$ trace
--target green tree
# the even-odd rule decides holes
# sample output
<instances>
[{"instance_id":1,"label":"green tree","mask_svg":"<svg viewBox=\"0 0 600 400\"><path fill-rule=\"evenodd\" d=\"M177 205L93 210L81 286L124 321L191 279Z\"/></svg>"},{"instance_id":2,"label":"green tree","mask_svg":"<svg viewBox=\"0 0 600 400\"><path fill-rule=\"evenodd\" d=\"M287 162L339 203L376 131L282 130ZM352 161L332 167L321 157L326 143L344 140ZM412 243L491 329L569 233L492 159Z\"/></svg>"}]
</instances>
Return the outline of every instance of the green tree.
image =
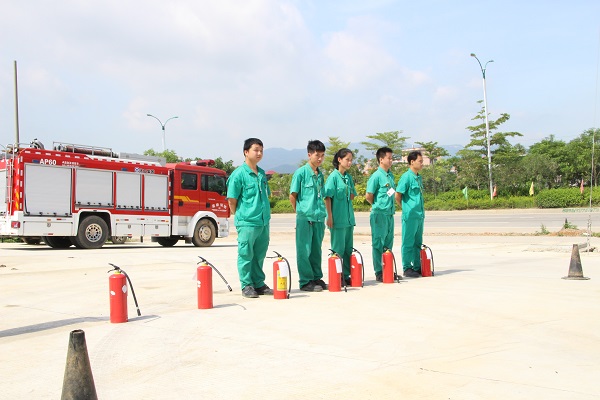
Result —
<instances>
[{"instance_id":1,"label":"green tree","mask_svg":"<svg viewBox=\"0 0 600 400\"><path fill-rule=\"evenodd\" d=\"M402 151L405 146L405 142L410 137L399 136L403 131L390 131L388 132L376 133L372 135L367 135L367 138L376 141L364 141L360 143L365 146L366 150L372 152L373 156L379 148L384 147L388 147L392 149L394 155L394 159L402 159Z\"/></svg>"},{"instance_id":2,"label":"green tree","mask_svg":"<svg viewBox=\"0 0 600 400\"><path fill-rule=\"evenodd\" d=\"M537 182L541 187L549 189L558 186L559 164L552 157L547 154L533 153L529 152L522 160L523 172L525 175L523 180L528 183L532 181Z\"/></svg>"},{"instance_id":3,"label":"green tree","mask_svg":"<svg viewBox=\"0 0 600 400\"><path fill-rule=\"evenodd\" d=\"M482 157L479 151L464 148L456 153L458 157L453 158L454 163L457 176L456 179L459 187L469 186L470 188L474 187L479 190L483 185L484 189L488 183L487 165L486 159Z\"/></svg>"},{"instance_id":4,"label":"green tree","mask_svg":"<svg viewBox=\"0 0 600 400\"><path fill-rule=\"evenodd\" d=\"M563 168L564 177L563 181L567 184L574 185L580 183L582 179L588 182L592 173L594 176L594 181L597 185L599 166L600 153L599 149L600 141L600 129L588 129L578 137L570 141L565 147L565 152L569 163ZM594 159L592 162L592 149L594 147ZM595 146L594 142L595 137Z\"/></svg>"},{"instance_id":5,"label":"green tree","mask_svg":"<svg viewBox=\"0 0 600 400\"><path fill-rule=\"evenodd\" d=\"M153 149L149 149L143 152L143 154L148 156L152 156L165 158L167 163L174 163L182 161L182 160L175 152L175 151L167 149L167 150L160 152L158 152Z\"/></svg>"},{"instance_id":6,"label":"green tree","mask_svg":"<svg viewBox=\"0 0 600 400\"><path fill-rule=\"evenodd\" d=\"M439 146L438 147L438 142L428 142L415 142L424 149L425 155L429 158L431 163L426 169L431 169L432 173L432 177L434 197L438 196L437 195L437 186L435 170L437 160L442 157L446 157L450 155L447 150Z\"/></svg>"},{"instance_id":7,"label":"green tree","mask_svg":"<svg viewBox=\"0 0 600 400\"><path fill-rule=\"evenodd\" d=\"M530 146L528 151L528 155L533 157L538 160L534 164L539 164L543 158L547 158L557 165L557 168L553 168L556 175L553 179L554 181L551 187L556 187L560 186L563 179L570 167L571 161L567 152L567 143L561 140L556 140L555 135L550 135L550 136Z\"/></svg>"},{"instance_id":8,"label":"green tree","mask_svg":"<svg viewBox=\"0 0 600 400\"><path fill-rule=\"evenodd\" d=\"M495 182L500 190L512 195L524 194L524 190L528 189L527 183L531 178L527 176L526 172L523 168L523 164L522 160L526 153L525 149L521 144L512 145L507 142L499 146L494 156Z\"/></svg>"},{"instance_id":9,"label":"green tree","mask_svg":"<svg viewBox=\"0 0 600 400\"><path fill-rule=\"evenodd\" d=\"M292 176L292 174L279 174L275 173L269 180L269 186L271 190L272 197L278 199L285 199L289 198L289 192Z\"/></svg>"},{"instance_id":10,"label":"green tree","mask_svg":"<svg viewBox=\"0 0 600 400\"><path fill-rule=\"evenodd\" d=\"M330 136L328 139L329 141L327 145L324 159L322 167L328 174L334 170L332 163L334 156L340 149L345 148L349 148L351 142L342 142L339 137Z\"/></svg>"},{"instance_id":11,"label":"green tree","mask_svg":"<svg viewBox=\"0 0 600 400\"><path fill-rule=\"evenodd\" d=\"M479 151L482 156L489 158L488 155L492 158L497 148L509 144L508 137L523 136L518 132L495 132L501 124L505 123L510 119L510 115L506 113L502 113L498 119L494 120L489 119L489 114L487 115L488 119L489 135L489 150L488 147L488 140L485 121L486 117L485 109L483 106L480 111L472 120L482 122L477 125L466 127L471 133L471 141L464 147ZM493 161L488 159L488 181L493 175L493 171L494 165ZM484 101L478 101L480 104Z\"/></svg>"},{"instance_id":12,"label":"green tree","mask_svg":"<svg viewBox=\"0 0 600 400\"><path fill-rule=\"evenodd\" d=\"M226 172L227 176L229 176L235 169L234 165L233 164L233 160L230 160L226 162L223 161L222 157L219 157L214 160L216 162L215 163L214 167L222 170Z\"/></svg>"},{"instance_id":13,"label":"green tree","mask_svg":"<svg viewBox=\"0 0 600 400\"><path fill-rule=\"evenodd\" d=\"M471 141L464 147L473 149L479 151L483 156L487 157L487 140L485 124L485 109L482 107L481 111L471 120L477 121L481 121L481 123L477 125L466 127L471 133ZM508 144L508 137L523 136L520 132L495 132L499 127L502 124L506 122L510 119L510 115L506 113L502 113L498 119L494 120L488 119L490 138L490 147L492 155L497 147ZM482 101L478 101L478 103L482 103Z\"/></svg>"}]
</instances>

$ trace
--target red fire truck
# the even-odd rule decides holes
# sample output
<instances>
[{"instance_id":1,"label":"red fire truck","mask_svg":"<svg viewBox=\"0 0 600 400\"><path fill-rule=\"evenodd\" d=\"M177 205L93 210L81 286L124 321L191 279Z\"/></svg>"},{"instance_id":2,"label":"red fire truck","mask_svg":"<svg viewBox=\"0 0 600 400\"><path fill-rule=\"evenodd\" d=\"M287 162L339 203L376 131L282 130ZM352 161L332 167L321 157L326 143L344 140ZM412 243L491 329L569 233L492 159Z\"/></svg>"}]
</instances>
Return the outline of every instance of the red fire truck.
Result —
<instances>
[{"instance_id":1,"label":"red fire truck","mask_svg":"<svg viewBox=\"0 0 600 400\"><path fill-rule=\"evenodd\" d=\"M209 166L214 164L213 160L173 163L159 162L159 158L125 153L114 154L112 149L54 142L53 150L47 150L39 141L35 140L25 148L10 145L0 157L0 194L4 196L4 204L0 203L0 235L28 238L40 237L52 248L67 248L73 245L79 248L100 248L109 237L149 237L163 246L172 246L182 239L197 246L210 246L217 237L228 237L230 212L226 198L226 173Z\"/></svg>"}]
</instances>

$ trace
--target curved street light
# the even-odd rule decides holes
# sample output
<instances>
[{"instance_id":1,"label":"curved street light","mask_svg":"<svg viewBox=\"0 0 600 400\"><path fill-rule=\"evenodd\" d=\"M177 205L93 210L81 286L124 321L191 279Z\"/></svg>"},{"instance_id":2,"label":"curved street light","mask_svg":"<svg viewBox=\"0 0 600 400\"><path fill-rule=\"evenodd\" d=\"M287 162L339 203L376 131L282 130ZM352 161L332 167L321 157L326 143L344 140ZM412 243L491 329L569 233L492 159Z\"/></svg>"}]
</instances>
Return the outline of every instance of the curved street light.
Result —
<instances>
[{"instance_id":1,"label":"curved street light","mask_svg":"<svg viewBox=\"0 0 600 400\"><path fill-rule=\"evenodd\" d=\"M487 106L486 83L486 72L487 64L495 61L491 60L487 61L483 66L480 61L474 53L471 53L470 56L474 57L477 61L479 63L483 78L484 105L485 121L486 134L487 146L488 170L489 174L489 181L490 199L493 200L493 192L492 175L491 158L490 139L489 126Z\"/></svg>"},{"instance_id":2,"label":"curved street light","mask_svg":"<svg viewBox=\"0 0 600 400\"><path fill-rule=\"evenodd\" d=\"M170 121L172 119L178 118L178 116L174 116L167 119L163 124L160 119L155 116L151 114L147 114L147 116L154 118L158 121L161 126L162 130L162 136L163 154L166 150L165 137L165 127L169 120Z\"/></svg>"}]
</instances>

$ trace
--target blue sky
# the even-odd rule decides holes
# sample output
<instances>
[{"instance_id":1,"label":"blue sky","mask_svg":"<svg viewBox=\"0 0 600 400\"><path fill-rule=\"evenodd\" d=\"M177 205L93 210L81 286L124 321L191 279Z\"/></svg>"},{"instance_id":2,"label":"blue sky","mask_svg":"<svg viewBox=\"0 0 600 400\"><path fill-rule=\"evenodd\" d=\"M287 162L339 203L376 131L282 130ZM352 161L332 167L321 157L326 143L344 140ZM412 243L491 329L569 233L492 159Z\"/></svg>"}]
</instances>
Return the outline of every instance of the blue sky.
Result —
<instances>
[{"instance_id":1,"label":"blue sky","mask_svg":"<svg viewBox=\"0 0 600 400\"><path fill-rule=\"evenodd\" d=\"M0 143L14 142L14 107L13 60L18 62L20 133L22 143L37 138L48 146L55 141L111 147L114 151L140 152L150 148L162 151L162 135L159 123L145 114L151 113L163 121L178 115L166 125L166 146L181 156L233 159L237 165L242 161L242 141L248 137L261 137L266 147L303 148L308 140L336 136L355 143L376 132L401 130L410 141L435 141L443 145L464 145L470 140L467 127L480 108L476 101L483 99L481 70L469 53L475 52L483 63L493 58L487 69L488 108L493 120L505 111L512 116L502 131L519 131L525 136L515 141L528 146L552 134L567 141L600 123L598 92L598 63L600 48L600 1L557 1L332 1L178 0L80 1L4 0L0 18Z\"/></svg>"}]
</instances>

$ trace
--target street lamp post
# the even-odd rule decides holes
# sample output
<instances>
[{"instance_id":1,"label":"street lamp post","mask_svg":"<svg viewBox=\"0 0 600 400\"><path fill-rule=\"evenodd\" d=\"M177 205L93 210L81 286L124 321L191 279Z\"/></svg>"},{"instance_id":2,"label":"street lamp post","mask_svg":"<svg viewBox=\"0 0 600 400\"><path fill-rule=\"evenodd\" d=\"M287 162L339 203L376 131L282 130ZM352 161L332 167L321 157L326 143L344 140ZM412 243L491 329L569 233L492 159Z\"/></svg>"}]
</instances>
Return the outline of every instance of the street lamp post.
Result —
<instances>
[{"instance_id":1,"label":"street lamp post","mask_svg":"<svg viewBox=\"0 0 600 400\"><path fill-rule=\"evenodd\" d=\"M490 139L489 126L487 106L486 83L486 76L485 78L487 64L494 61L489 59L483 66L480 61L474 53L469 54L476 59L480 66L483 78L484 105L485 122L487 145L488 170L489 176L489 181L490 199L493 200L493 192L492 175L491 158Z\"/></svg>"},{"instance_id":2,"label":"street lamp post","mask_svg":"<svg viewBox=\"0 0 600 400\"><path fill-rule=\"evenodd\" d=\"M167 151L166 150L165 135L165 127L169 120L170 121L172 119L178 118L178 116L174 116L167 119L164 123L164 125L160 120L160 119L153 115L149 114L146 115L153 118L154 118L158 121L161 126L162 130L162 140L163 152Z\"/></svg>"}]
</instances>

